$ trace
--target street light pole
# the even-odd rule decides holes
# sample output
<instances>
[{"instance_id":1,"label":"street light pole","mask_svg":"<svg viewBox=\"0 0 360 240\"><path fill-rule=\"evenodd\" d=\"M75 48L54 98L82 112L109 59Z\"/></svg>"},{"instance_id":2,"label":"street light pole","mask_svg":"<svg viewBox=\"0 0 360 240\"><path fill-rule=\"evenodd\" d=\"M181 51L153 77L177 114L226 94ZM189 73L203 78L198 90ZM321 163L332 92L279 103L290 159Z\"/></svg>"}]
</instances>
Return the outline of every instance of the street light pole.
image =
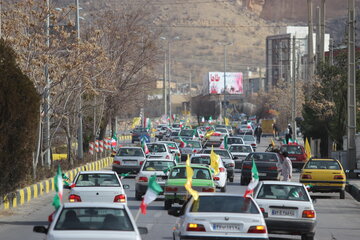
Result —
<instances>
[{"instance_id":1,"label":"street light pole","mask_svg":"<svg viewBox=\"0 0 360 240\"><path fill-rule=\"evenodd\" d=\"M48 63L46 63L45 66L44 70L46 81L46 85L44 91L44 95L45 99L44 104L44 124L45 124L43 132L44 133L43 137L45 153L44 155L45 159L45 165L49 168L50 168L51 162L51 152L50 131L50 81L48 67ZM50 46L49 34L50 22L50 5L49 0L46 0L47 15L46 18L46 25L45 29L46 33L46 47L49 48Z\"/></svg>"},{"instance_id":2,"label":"street light pole","mask_svg":"<svg viewBox=\"0 0 360 240\"><path fill-rule=\"evenodd\" d=\"M78 104L79 116L78 137L78 159L82 160L83 158L83 128L82 109L82 93L81 95L82 87L82 83L80 79L80 89L79 102ZM80 41L80 25L79 6L79 0L75 0L76 2L76 24L77 40L78 44Z\"/></svg>"}]
</instances>

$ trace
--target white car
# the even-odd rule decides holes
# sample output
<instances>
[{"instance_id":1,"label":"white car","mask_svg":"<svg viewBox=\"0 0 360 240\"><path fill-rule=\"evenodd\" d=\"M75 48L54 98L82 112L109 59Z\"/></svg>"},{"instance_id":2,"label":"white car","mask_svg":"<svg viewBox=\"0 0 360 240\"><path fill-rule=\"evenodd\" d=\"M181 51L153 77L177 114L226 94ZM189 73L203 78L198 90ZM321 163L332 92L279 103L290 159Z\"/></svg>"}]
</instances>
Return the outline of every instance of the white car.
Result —
<instances>
[{"instance_id":1,"label":"white car","mask_svg":"<svg viewBox=\"0 0 360 240\"><path fill-rule=\"evenodd\" d=\"M313 240L315 235L316 213L312 201L308 192L304 185L300 183L284 181L261 181L254 192L254 200L256 201L260 208L267 217L265 218L269 233L282 234L301 235L301 240Z\"/></svg>"},{"instance_id":2,"label":"white car","mask_svg":"<svg viewBox=\"0 0 360 240\"><path fill-rule=\"evenodd\" d=\"M46 240L68 240L85 239L128 240L141 240L140 234L147 234L147 228L141 227L137 227L128 207L124 204L102 203L64 203L53 216L53 220L48 227L42 226L35 226L33 229L34 232L46 234Z\"/></svg>"},{"instance_id":3,"label":"white car","mask_svg":"<svg viewBox=\"0 0 360 240\"><path fill-rule=\"evenodd\" d=\"M229 147L229 149L230 153L235 157L237 157L234 159L235 163L235 169L241 169L242 164L245 159L249 154L249 153L254 152L254 151L251 145L239 144L234 144Z\"/></svg>"},{"instance_id":4,"label":"white car","mask_svg":"<svg viewBox=\"0 0 360 240\"><path fill-rule=\"evenodd\" d=\"M141 147L120 147L113 159L112 170L117 172L118 173L124 173L133 172L137 173L140 169L141 165L146 159L145 153Z\"/></svg>"},{"instance_id":5,"label":"white car","mask_svg":"<svg viewBox=\"0 0 360 240\"><path fill-rule=\"evenodd\" d=\"M148 159L162 159L175 160L175 156L166 143L148 143L147 146L150 152L147 156Z\"/></svg>"},{"instance_id":6,"label":"white car","mask_svg":"<svg viewBox=\"0 0 360 240\"><path fill-rule=\"evenodd\" d=\"M220 156L222 160L227 171L227 176L230 182L233 182L234 180L234 175L235 163L234 158L230 152L226 149L224 149L214 148L214 152ZM205 149L201 152L205 154L209 154L211 153L211 149Z\"/></svg>"},{"instance_id":7,"label":"white car","mask_svg":"<svg viewBox=\"0 0 360 240\"><path fill-rule=\"evenodd\" d=\"M221 192L226 192L227 174L227 172L222 160L221 161L221 156L219 159L219 172L218 174L214 176L214 181L217 188L220 188ZM197 155L192 155L190 161L193 164L204 164L208 166L210 166L211 161L210 158L210 154L195 154Z\"/></svg>"},{"instance_id":8,"label":"white car","mask_svg":"<svg viewBox=\"0 0 360 240\"><path fill-rule=\"evenodd\" d=\"M123 185L117 173L113 171L80 171L76 176L73 183L70 187L65 187L70 189L69 202L90 202L127 203L127 197L124 189L128 189L130 185Z\"/></svg>"},{"instance_id":9,"label":"white car","mask_svg":"<svg viewBox=\"0 0 360 240\"><path fill-rule=\"evenodd\" d=\"M192 198L185 202L182 208L172 208L168 210L168 214L179 218L174 228L173 239L237 239L268 239L267 229L263 215L255 201L250 197L245 198L238 194L212 193L199 193L199 199L196 201Z\"/></svg>"},{"instance_id":10,"label":"white car","mask_svg":"<svg viewBox=\"0 0 360 240\"><path fill-rule=\"evenodd\" d=\"M230 146L234 144L245 144L243 138L241 137L228 137L227 141L227 145Z\"/></svg>"},{"instance_id":11,"label":"white car","mask_svg":"<svg viewBox=\"0 0 360 240\"><path fill-rule=\"evenodd\" d=\"M245 144L251 145L254 150L255 151L257 147L257 143L255 137L251 135L246 135L242 136L243 139Z\"/></svg>"},{"instance_id":12,"label":"white car","mask_svg":"<svg viewBox=\"0 0 360 240\"><path fill-rule=\"evenodd\" d=\"M180 150L178 146L175 142L171 141L159 141L156 143L163 143L167 144L171 152L175 155L175 159L176 159L176 155L180 161L180 159L181 155Z\"/></svg>"},{"instance_id":13,"label":"white car","mask_svg":"<svg viewBox=\"0 0 360 240\"><path fill-rule=\"evenodd\" d=\"M166 180L168 176L168 170L169 170L174 166L176 166L176 162L171 160L159 159L148 159L143 165L140 171L136 177L135 180L135 196L136 200L141 200L143 195L145 194L148 186L148 182L150 177L155 174L156 176L156 180L159 185L163 187L165 184Z\"/></svg>"},{"instance_id":14,"label":"white car","mask_svg":"<svg viewBox=\"0 0 360 240\"><path fill-rule=\"evenodd\" d=\"M225 137L225 136L229 136L229 133L227 129L225 128L216 128L214 133L206 140L206 146L212 146L212 145L216 146L220 146Z\"/></svg>"}]
</instances>

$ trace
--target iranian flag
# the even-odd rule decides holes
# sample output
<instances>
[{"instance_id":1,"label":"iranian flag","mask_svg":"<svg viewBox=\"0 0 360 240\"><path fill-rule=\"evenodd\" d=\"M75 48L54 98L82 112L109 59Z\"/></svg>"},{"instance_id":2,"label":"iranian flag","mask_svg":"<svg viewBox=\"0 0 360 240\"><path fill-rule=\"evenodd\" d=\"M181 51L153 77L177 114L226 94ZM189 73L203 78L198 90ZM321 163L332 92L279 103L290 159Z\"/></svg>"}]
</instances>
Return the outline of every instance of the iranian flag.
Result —
<instances>
[{"instance_id":1,"label":"iranian flag","mask_svg":"<svg viewBox=\"0 0 360 240\"><path fill-rule=\"evenodd\" d=\"M118 140L116 136L116 134L114 134L111 140L111 145L112 149L116 149L117 145L117 140Z\"/></svg>"},{"instance_id":2,"label":"iranian flag","mask_svg":"<svg viewBox=\"0 0 360 240\"><path fill-rule=\"evenodd\" d=\"M142 138L141 141L141 145L145 153L146 154L150 153L150 152L147 146L145 138Z\"/></svg>"},{"instance_id":3,"label":"iranian flag","mask_svg":"<svg viewBox=\"0 0 360 240\"><path fill-rule=\"evenodd\" d=\"M63 193L63 181L61 168L59 163L57 170L56 176L54 178L54 183L56 194L53 199L52 205L54 206L56 210L61 206Z\"/></svg>"},{"instance_id":4,"label":"iranian flag","mask_svg":"<svg viewBox=\"0 0 360 240\"><path fill-rule=\"evenodd\" d=\"M245 192L244 197L246 197L250 194L253 193L254 189L257 185L259 181L259 177L257 168L254 160L252 160L252 168L251 172L252 174L252 178Z\"/></svg>"},{"instance_id":5,"label":"iranian flag","mask_svg":"<svg viewBox=\"0 0 360 240\"><path fill-rule=\"evenodd\" d=\"M226 134L220 146L221 149L228 149L228 137Z\"/></svg>"},{"instance_id":6,"label":"iranian flag","mask_svg":"<svg viewBox=\"0 0 360 240\"><path fill-rule=\"evenodd\" d=\"M185 142L181 137L179 138L180 142L179 148L180 146L180 148L184 148L187 144L186 140Z\"/></svg>"},{"instance_id":7,"label":"iranian flag","mask_svg":"<svg viewBox=\"0 0 360 240\"><path fill-rule=\"evenodd\" d=\"M156 181L156 175L152 175L149 179L148 187L146 192L143 198L141 205L140 204L141 213L145 215L146 214L147 206L156 199L159 194L163 191L161 187Z\"/></svg>"}]
</instances>

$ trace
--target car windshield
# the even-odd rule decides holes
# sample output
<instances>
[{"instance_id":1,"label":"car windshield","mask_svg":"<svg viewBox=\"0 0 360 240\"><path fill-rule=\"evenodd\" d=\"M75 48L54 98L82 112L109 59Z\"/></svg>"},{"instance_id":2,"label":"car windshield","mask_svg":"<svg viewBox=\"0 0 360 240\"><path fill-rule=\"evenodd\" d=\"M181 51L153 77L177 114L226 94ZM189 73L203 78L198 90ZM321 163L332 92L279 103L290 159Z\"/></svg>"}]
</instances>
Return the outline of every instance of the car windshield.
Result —
<instances>
[{"instance_id":1,"label":"car windshield","mask_svg":"<svg viewBox=\"0 0 360 240\"><path fill-rule=\"evenodd\" d=\"M278 158L277 158L276 154L272 153L255 153L248 155L248 156L245 161L253 161L251 160L257 161L274 162L278 162Z\"/></svg>"},{"instance_id":2,"label":"car windshield","mask_svg":"<svg viewBox=\"0 0 360 240\"><path fill-rule=\"evenodd\" d=\"M181 136L192 137L194 134L194 130L183 130L181 131L180 131L179 135Z\"/></svg>"},{"instance_id":3,"label":"car windshield","mask_svg":"<svg viewBox=\"0 0 360 240\"><path fill-rule=\"evenodd\" d=\"M256 214L260 214L255 204L251 198L245 198L241 196L200 196L198 200L193 202L190 211L193 212L208 212L231 213L241 213Z\"/></svg>"},{"instance_id":4,"label":"car windshield","mask_svg":"<svg viewBox=\"0 0 360 240\"><path fill-rule=\"evenodd\" d=\"M288 145L286 146L281 146L280 150L281 152L285 152L285 151L289 153L287 154L302 154L304 153L301 147L299 146L294 145L296 146L294 146Z\"/></svg>"},{"instance_id":5,"label":"car windshield","mask_svg":"<svg viewBox=\"0 0 360 240\"><path fill-rule=\"evenodd\" d=\"M107 208L87 208L65 208L62 210L54 228L54 230L73 230L99 230L128 231L134 231L134 228L127 213L125 209Z\"/></svg>"},{"instance_id":6,"label":"car windshield","mask_svg":"<svg viewBox=\"0 0 360 240\"><path fill-rule=\"evenodd\" d=\"M211 179L211 175L209 170L205 168L202 168L192 167L194 174L192 179L200 179L209 180ZM174 168L171 172L169 178L172 179L185 179L186 177L186 168L184 167L177 167L179 168Z\"/></svg>"},{"instance_id":7,"label":"car windshield","mask_svg":"<svg viewBox=\"0 0 360 240\"><path fill-rule=\"evenodd\" d=\"M139 148L120 148L116 155L117 156L132 156L136 157L137 156L142 156L143 158L144 154L143 151Z\"/></svg>"},{"instance_id":8,"label":"car windshield","mask_svg":"<svg viewBox=\"0 0 360 240\"><path fill-rule=\"evenodd\" d=\"M191 159L191 163L198 164L205 164L210 165L210 156L201 156L197 157L192 157Z\"/></svg>"},{"instance_id":9,"label":"car windshield","mask_svg":"<svg viewBox=\"0 0 360 240\"><path fill-rule=\"evenodd\" d=\"M243 144L244 143L242 138L228 138L228 139L227 143L230 144Z\"/></svg>"},{"instance_id":10,"label":"car windshield","mask_svg":"<svg viewBox=\"0 0 360 240\"><path fill-rule=\"evenodd\" d=\"M149 144L147 145L149 150L149 151L153 153L160 152L166 152L166 148L164 144Z\"/></svg>"},{"instance_id":11,"label":"car windshield","mask_svg":"<svg viewBox=\"0 0 360 240\"><path fill-rule=\"evenodd\" d=\"M77 187L120 187L120 184L115 174L111 174L89 173L85 174L85 173L79 175L75 183L76 188Z\"/></svg>"},{"instance_id":12,"label":"car windshield","mask_svg":"<svg viewBox=\"0 0 360 240\"><path fill-rule=\"evenodd\" d=\"M227 133L227 129L223 128L218 128L217 127L216 132L223 133Z\"/></svg>"},{"instance_id":13,"label":"car windshield","mask_svg":"<svg viewBox=\"0 0 360 240\"><path fill-rule=\"evenodd\" d=\"M251 146L236 146L232 145L231 147L230 145L229 151L232 152L243 152L248 153L252 152L252 150Z\"/></svg>"},{"instance_id":14,"label":"car windshield","mask_svg":"<svg viewBox=\"0 0 360 240\"><path fill-rule=\"evenodd\" d=\"M251 135L244 135L243 138L244 141L255 141L255 138Z\"/></svg>"},{"instance_id":15,"label":"car windshield","mask_svg":"<svg viewBox=\"0 0 360 240\"><path fill-rule=\"evenodd\" d=\"M337 161L331 160L326 161L322 160L318 161L314 160L309 160L311 161L308 161L304 168L307 169L323 169L340 170L341 168Z\"/></svg>"},{"instance_id":16,"label":"car windshield","mask_svg":"<svg viewBox=\"0 0 360 240\"><path fill-rule=\"evenodd\" d=\"M224 150L214 149L214 152L219 155L223 158L232 158L228 152L229 151ZM210 151L212 150L208 149L204 151L205 154L209 154L212 152Z\"/></svg>"},{"instance_id":17,"label":"car windshield","mask_svg":"<svg viewBox=\"0 0 360 240\"><path fill-rule=\"evenodd\" d=\"M176 165L175 164L175 163L171 161L146 161L143 168L143 171L161 171L166 170Z\"/></svg>"},{"instance_id":18,"label":"car windshield","mask_svg":"<svg viewBox=\"0 0 360 240\"><path fill-rule=\"evenodd\" d=\"M179 134L179 132L173 132L172 131L171 136L178 136Z\"/></svg>"},{"instance_id":19,"label":"car windshield","mask_svg":"<svg viewBox=\"0 0 360 240\"><path fill-rule=\"evenodd\" d=\"M191 148L201 148L201 143L198 141L187 141L186 146L186 147Z\"/></svg>"},{"instance_id":20,"label":"car windshield","mask_svg":"<svg viewBox=\"0 0 360 240\"><path fill-rule=\"evenodd\" d=\"M309 201L309 199L305 189L303 186L286 185L268 184L263 184L258 193L257 198L262 199L286 200L303 201Z\"/></svg>"}]
</instances>

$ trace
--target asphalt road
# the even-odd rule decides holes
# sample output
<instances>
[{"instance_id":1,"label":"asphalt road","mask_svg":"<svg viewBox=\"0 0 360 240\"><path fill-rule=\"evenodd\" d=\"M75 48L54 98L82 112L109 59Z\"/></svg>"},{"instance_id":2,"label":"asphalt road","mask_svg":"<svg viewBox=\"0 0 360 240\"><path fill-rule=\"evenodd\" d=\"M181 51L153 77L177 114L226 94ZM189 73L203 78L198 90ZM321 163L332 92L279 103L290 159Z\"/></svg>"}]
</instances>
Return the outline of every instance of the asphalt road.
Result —
<instances>
[{"instance_id":1,"label":"asphalt road","mask_svg":"<svg viewBox=\"0 0 360 240\"><path fill-rule=\"evenodd\" d=\"M317 194L312 196L317 200L314 203L317 214L318 221L315 238L318 240L358 240L360 235L360 203L356 201L347 193L345 200L340 200L338 194ZM50 193L16 209L5 211L0 211L0 240L21 240L19 239L33 240L44 239L45 235L31 232L34 225L47 225L47 217L53 210L51 204L54 193ZM172 228L177 218L168 215L163 208L163 201L161 197L149 206L147 215L140 215L137 224L148 228L149 232L147 235L143 235L143 240L159 240L172 239ZM123 179L123 183L131 186L127 191L128 199L128 205L134 217L138 211L140 202L134 199L134 178ZM245 190L245 186L240 186L240 173L236 173L234 184L230 182L226 190L231 193L236 193L243 194ZM300 236L292 236L270 235L272 240L279 239L285 240L288 239L300 239ZM263 150L268 143L269 139L264 138L258 150L259 151ZM299 173L294 173L294 181L298 181Z\"/></svg>"}]
</instances>

